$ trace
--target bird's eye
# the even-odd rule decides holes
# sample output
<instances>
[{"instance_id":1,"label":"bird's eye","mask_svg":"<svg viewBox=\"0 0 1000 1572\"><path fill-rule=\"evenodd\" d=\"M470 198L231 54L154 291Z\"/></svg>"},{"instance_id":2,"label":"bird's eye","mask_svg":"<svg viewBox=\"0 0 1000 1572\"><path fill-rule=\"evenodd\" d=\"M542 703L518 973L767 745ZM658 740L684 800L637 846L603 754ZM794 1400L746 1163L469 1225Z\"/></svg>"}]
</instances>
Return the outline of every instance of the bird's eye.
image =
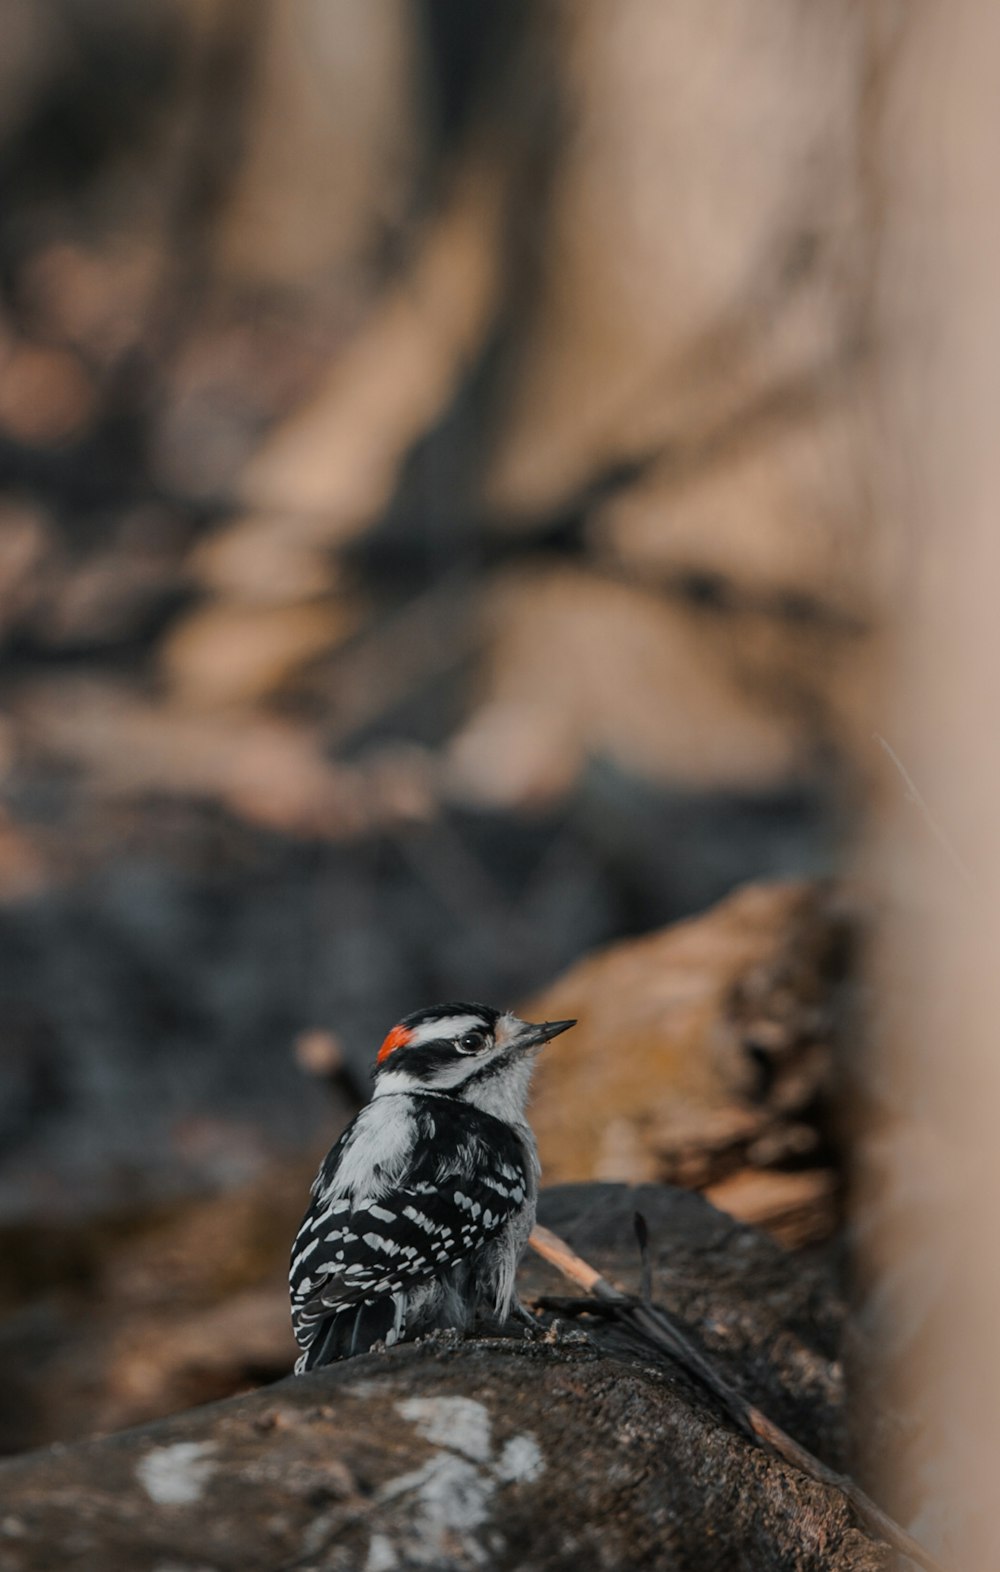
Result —
<instances>
[{"instance_id":1,"label":"bird's eye","mask_svg":"<svg viewBox=\"0 0 1000 1572\"><path fill-rule=\"evenodd\" d=\"M456 1046L462 1053L475 1053L483 1047L486 1041L486 1033L477 1029L465 1033L456 1040Z\"/></svg>"}]
</instances>

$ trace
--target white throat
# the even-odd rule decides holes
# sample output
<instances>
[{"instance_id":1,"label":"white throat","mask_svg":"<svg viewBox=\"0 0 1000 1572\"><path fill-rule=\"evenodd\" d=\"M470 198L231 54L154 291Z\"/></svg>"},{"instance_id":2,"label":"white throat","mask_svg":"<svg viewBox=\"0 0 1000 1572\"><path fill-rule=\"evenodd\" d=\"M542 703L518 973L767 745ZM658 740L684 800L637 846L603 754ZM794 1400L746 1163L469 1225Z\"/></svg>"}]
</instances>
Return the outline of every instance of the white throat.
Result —
<instances>
[{"instance_id":1,"label":"white throat","mask_svg":"<svg viewBox=\"0 0 1000 1572\"><path fill-rule=\"evenodd\" d=\"M526 1052L520 1055L497 1075L485 1077L481 1082L473 1080L463 1093L463 1100L483 1111L505 1122L517 1125L525 1124L525 1113L531 1078L534 1067L534 1053Z\"/></svg>"}]
</instances>

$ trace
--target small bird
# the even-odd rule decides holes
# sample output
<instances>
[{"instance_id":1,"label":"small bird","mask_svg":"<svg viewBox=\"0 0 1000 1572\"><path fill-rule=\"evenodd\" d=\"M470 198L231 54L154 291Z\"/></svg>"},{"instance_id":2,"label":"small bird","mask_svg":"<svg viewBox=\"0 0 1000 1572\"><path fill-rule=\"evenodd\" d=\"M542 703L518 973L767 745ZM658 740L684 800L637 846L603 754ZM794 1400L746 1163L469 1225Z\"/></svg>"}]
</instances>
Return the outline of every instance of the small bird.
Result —
<instances>
[{"instance_id":1,"label":"small bird","mask_svg":"<svg viewBox=\"0 0 1000 1572\"><path fill-rule=\"evenodd\" d=\"M293 1330L301 1351L295 1367L297 1373L439 1328L469 1329L480 1305L504 1322L512 1309L516 1266L534 1222L540 1166L525 1107L535 1056L542 1045L577 1023L572 1020L532 1024L483 1004L448 1003L407 1015L386 1036L376 1058L373 1096L329 1152L312 1187L312 1199L292 1248L290 1279Z\"/></svg>"}]
</instances>

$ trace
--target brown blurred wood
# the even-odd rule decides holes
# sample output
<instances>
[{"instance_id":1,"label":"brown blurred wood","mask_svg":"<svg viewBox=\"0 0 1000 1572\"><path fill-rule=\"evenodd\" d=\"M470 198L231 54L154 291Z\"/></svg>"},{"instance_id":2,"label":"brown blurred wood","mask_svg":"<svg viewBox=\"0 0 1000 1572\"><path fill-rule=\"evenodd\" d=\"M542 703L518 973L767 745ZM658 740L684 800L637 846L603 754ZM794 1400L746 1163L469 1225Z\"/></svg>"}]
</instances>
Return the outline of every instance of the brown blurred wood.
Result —
<instances>
[{"instance_id":1,"label":"brown blurred wood","mask_svg":"<svg viewBox=\"0 0 1000 1572\"><path fill-rule=\"evenodd\" d=\"M735 1173L705 1187L700 1192L719 1209L742 1221L765 1229L789 1249L798 1249L834 1234L840 1213L840 1179L834 1167L823 1167L785 1172L772 1169L742 1168Z\"/></svg>"},{"instance_id":2,"label":"brown blurred wood","mask_svg":"<svg viewBox=\"0 0 1000 1572\"><path fill-rule=\"evenodd\" d=\"M698 1190L739 1220L764 1227L793 1249L831 1236L839 1213L839 1181L827 1128L828 1106L836 1078L841 1015L838 993L857 921L843 892L824 883L776 882L745 885L698 916L600 949L579 961L523 1006L527 1018L580 1017L574 1043L541 1056L535 1085L532 1120L548 1182L590 1179L659 1180Z\"/></svg>"}]
</instances>

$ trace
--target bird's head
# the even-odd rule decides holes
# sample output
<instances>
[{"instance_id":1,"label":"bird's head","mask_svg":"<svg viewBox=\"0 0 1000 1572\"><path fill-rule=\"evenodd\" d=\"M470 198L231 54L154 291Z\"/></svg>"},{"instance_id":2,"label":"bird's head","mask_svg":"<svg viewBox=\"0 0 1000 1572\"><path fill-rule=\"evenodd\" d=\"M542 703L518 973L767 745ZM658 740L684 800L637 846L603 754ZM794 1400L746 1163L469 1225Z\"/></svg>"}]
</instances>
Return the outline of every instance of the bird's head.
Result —
<instances>
[{"instance_id":1,"label":"bird's head","mask_svg":"<svg viewBox=\"0 0 1000 1572\"><path fill-rule=\"evenodd\" d=\"M546 1042L576 1024L573 1019L539 1024L526 1022L511 1013L480 1004L450 1003L418 1011L402 1019L386 1036L379 1051L374 1073L376 1096L399 1091L445 1093L493 1112L522 1110L535 1055Z\"/></svg>"}]
</instances>

